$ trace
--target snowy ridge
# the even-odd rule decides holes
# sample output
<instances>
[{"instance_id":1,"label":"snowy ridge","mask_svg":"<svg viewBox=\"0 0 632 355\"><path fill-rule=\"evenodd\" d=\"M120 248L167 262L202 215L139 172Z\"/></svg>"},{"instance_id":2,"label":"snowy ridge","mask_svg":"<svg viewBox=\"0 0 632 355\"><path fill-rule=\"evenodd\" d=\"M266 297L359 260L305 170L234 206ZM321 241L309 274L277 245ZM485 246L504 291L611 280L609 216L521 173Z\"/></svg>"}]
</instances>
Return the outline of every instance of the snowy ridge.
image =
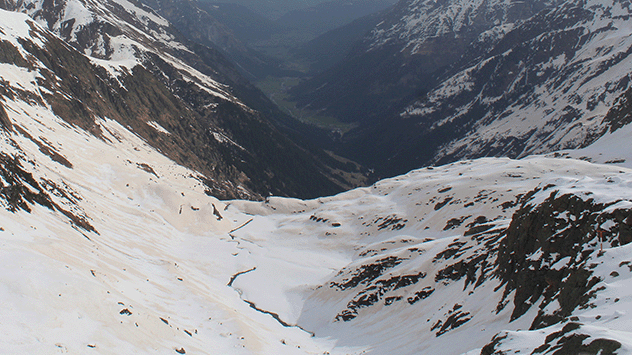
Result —
<instances>
[{"instance_id":1,"label":"snowy ridge","mask_svg":"<svg viewBox=\"0 0 632 355\"><path fill-rule=\"evenodd\" d=\"M21 14L16 14L12 16L4 16L3 19L6 18L6 21L3 21L3 30L0 35L3 41L7 41L13 44L17 47L21 47L18 40L27 38L33 40L33 42L40 46L44 45L40 36L34 36L30 33L32 22L28 16Z\"/></svg>"},{"instance_id":2,"label":"snowy ridge","mask_svg":"<svg viewBox=\"0 0 632 355\"><path fill-rule=\"evenodd\" d=\"M184 65L182 61L174 58L176 52L192 52L173 32L169 22L146 7L140 7L126 0L97 1L87 0L64 0L53 7L42 0L30 0L13 4L11 10L26 12L39 23L53 32L85 54L95 59L93 63L103 66L116 77L129 72L135 65L143 65L147 58L148 53L156 54L173 65L177 64L177 68L184 78L194 83L204 90L215 96L244 105L235 97L229 93L230 89L226 86L209 77L200 73L189 65Z\"/></svg>"},{"instance_id":3,"label":"snowy ridge","mask_svg":"<svg viewBox=\"0 0 632 355\"><path fill-rule=\"evenodd\" d=\"M548 3L540 1L525 5L523 1L507 0L455 0L438 2L434 0L413 0L400 3L393 16L376 27L366 41L371 43L370 48L373 49L395 42L404 43L402 50L414 54L418 52L426 41L442 37L467 37L470 33L508 25L519 18L521 12L532 6L543 6L538 3ZM518 14L518 18L514 17Z\"/></svg>"}]
</instances>

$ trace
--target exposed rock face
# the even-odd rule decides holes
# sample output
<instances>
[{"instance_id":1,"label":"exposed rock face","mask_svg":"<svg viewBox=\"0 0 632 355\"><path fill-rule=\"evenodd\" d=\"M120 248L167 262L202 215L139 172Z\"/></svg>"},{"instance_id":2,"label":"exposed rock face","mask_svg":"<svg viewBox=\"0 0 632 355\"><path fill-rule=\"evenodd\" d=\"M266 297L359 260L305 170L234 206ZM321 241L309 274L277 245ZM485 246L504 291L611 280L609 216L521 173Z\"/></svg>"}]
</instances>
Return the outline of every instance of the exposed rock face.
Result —
<instances>
[{"instance_id":1,"label":"exposed rock face","mask_svg":"<svg viewBox=\"0 0 632 355\"><path fill-rule=\"evenodd\" d=\"M531 306L541 301L538 315L531 325L531 329L539 329L555 323L570 316L577 307L588 307L594 292L588 293L601 279L592 275L593 263L603 248L615 247L632 242L632 211L628 208L616 208L620 201L611 201L607 203L598 203L588 196L581 196L566 194L559 196L560 191L553 191L545 201L537 206L527 204L515 214L507 231L505 239L499 251L498 264L499 275L506 283L505 296L515 290L513 320L526 313ZM559 304L559 308L547 312L543 311L555 298Z\"/></svg>"},{"instance_id":2,"label":"exposed rock face","mask_svg":"<svg viewBox=\"0 0 632 355\"><path fill-rule=\"evenodd\" d=\"M622 345L615 339L595 338L584 324L576 322L581 319L572 315L597 307L597 293L605 290L603 276L594 275L595 268L601 264L604 250L625 245L632 241L632 210L627 200L613 200L599 203L586 192L580 194L564 193L550 186L533 191L541 194L548 190L553 190L542 203L534 203L529 197L525 198L523 206L514 216L499 249L497 273L505 285L503 299L499 304L498 311L507 306L508 298L512 298L513 308L511 319L516 320L538 305L537 315L531 324L530 330L541 329L564 323L562 330L548 335L541 346L534 349L534 353L557 354L569 353L614 354ZM501 354L503 341L507 335L499 335L483 348L481 354ZM619 272L613 271L610 276L618 276Z\"/></svg>"},{"instance_id":3,"label":"exposed rock face","mask_svg":"<svg viewBox=\"0 0 632 355\"><path fill-rule=\"evenodd\" d=\"M629 88L620 96L616 99L613 105L606 115L604 121L608 126L610 132L613 132L627 125L632 122L632 89Z\"/></svg>"}]
</instances>

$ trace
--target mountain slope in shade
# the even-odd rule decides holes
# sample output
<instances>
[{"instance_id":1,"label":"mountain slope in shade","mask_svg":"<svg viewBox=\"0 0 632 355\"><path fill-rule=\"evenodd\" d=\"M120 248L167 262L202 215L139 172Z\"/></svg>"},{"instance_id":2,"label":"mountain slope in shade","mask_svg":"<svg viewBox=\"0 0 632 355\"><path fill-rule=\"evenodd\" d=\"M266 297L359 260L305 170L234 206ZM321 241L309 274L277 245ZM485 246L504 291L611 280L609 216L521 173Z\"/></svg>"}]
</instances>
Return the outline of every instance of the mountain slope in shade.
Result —
<instances>
[{"instance_id":1,"label":"mountain slope in shade","mask_svg":"<svg viewBox=\"0 0 632 355\"><path fill-rule=\"evenodd\" d=\"M388 16L383 23L378 24L366 41L369 48L374 49L393 43L403 46L403 50L411 54L418 54L424 51L424 46L437 38L462 37L471 39L476 37L482 32L502 24L518 22L523 19L527 19L544 8L554 5L556 1L541 1L527 2L508 0L456 0L441 2L430 0L413 0L400 3Z\"/></svg>"},{"instance_id":2,"label":"mountain slope in shade","mask_svg":"<svg viewBox=\"0 0 632 355\"><path fill-rule=\"evenodd\" d=\"M426 99L408 108L405 115L420 121L434 121L428 131L440 130L442 125L459 125L463 135L440 149L435 160L452 159L463 156L504 155L517 157L565 148L585 146L601 134L611 125L605 117L615 101L629 87L629 78L624 68L629 67L629 51L631 44L627 35L629 24L629 8L617 1L589 1L580 5L569 2L553 10L543 12L507 34L495 44L483 60L453 76L427 95Z\"/></svg>"},{"instance_id":3,"label":"mountain slope in shade","mask_svg":"<svg viewBox=\"0 0 632 355\"><path fill-rule=\"evenodd\" d=\"M363 37L380 22L380 13L378 12L357 19L350 23L343 26L327 32L308 42L301 45L295 52L295 56L310 64L310 72L321 72L330 67L342 61L353 48L360 43Z\"/></svg>"},{"instance_id":4,"label":"mountain slope in shade","mask_svg":"<svg viewBox=\"0 0 632 355\"><path fill-rule=\"evenodd\" d=\"M298 86L295 93L302 105L354 121L365 122L344 137L344 152L354 159L375 168L380 176L404 173L417 167L485 156L501 156L518 157L586 146L606 132L628 124L624 111L610 112L612 106L628 97L629 79L629 8L625 2L606 0L531 3L506 1L492 2L466 1L431 2L401 2L365 40L365 46L328 72ZM426 57L428 64L412 63ZM455 51L449 59L447 48ZM402 55L408 62L396 61ZM441 43L441 47L434 48L432 44Z\"/></svg>"},{"instance_id":5,"label":"mountain slope in shade","mask_svg":"<svg viewBox=\"0 0 632 355\"><path fill-rule=\"evenodd\" d=\"M299 31L303 32L312 38L350 23L355 20L384 10L394 5L398 1L392 0L366 0L344 1L335 0L331 1L326 1L304 9L290 11L275 21L280 26L282 26L289 30Z\"/></svg>"},{"instance_id":6,"label":"mountain slope in shade","mask_svg":"<svg viewBox=\"0 0 632 355\"><path fill-rule=\"evenodd\" d=\"M297 144L276 128L283 126L291 133L292 121L278 111L262 93L247 82L227 60L210 48L188 42L163 19L147 8L140 8L126 1L98 3L73 1L62 2L53 7L47 2L0 3L8 9L26 11L37 21L56 33L74 48L88 55L82 56L52 37L42 49L31 47L24 49L41 62L37 67L55 74L60 80L65 93L59 92L47 102L59 116L86 129L93 127L95 116L111 118L131 127L146 140L181 163L189 165L207 175L209 188L216 195L226 197L258 197L270 194L304 196L311 196L339 191L344 179L333 179L331 165L341 165L322 152L310 153L310 149ZM299 177L313 183L295 184ZM37 83L50 88L53 83ZM165 129L156 129L151 122ZM295 161L293 166L288 166L288 161ZM6 60L13 65L13 57Z\"/></svg>"},{"instance_id":7,"label":"mountain slope in shade","mask_svg":"<svg viewBox=\"0 0 632 355\"><path fill-rule=\"evenodd\" d=\"M277 62L261 53L254 50L248 46L249 42L264 39L269 39L272 34L279 31L274 22L260 15L254 13L245 7L237 4L224 3L218 4L207 1L167 1L143 0L142 3L150 7L166 18L181 32L191 40L213 48L217 48L235 63L236 67L247 77L253 80L279 71Z\"/></svg>"},{"instance_id":8,"label":"mountain slope in shade","mask_svg":"<svg viewBox=\"0 0 632 355\"><path fill-rule=\"evenodd\" d=\"M509 25L530 17L549 4L549 1L498 1L456 0L444 1L408 0L401 1L380 16L380 20L359 46L337 65L294 88L292 92L299 106L323 111L345 122L372 123L376 120L381 120L401 111L410 102L437 84L436 73L441 73L458 60L468 46L480 33L501 25Z\"/></svg>"}]
</instances>

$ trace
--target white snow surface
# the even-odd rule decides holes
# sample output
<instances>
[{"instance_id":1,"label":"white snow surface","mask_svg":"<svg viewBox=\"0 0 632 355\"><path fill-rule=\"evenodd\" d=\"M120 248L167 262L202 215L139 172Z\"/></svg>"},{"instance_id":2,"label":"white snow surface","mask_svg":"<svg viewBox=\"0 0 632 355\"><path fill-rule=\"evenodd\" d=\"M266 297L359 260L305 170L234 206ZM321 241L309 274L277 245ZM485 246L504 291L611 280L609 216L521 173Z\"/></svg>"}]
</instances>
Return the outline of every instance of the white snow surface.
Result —
<instances>
[{"instance_id":1,"label":"white snow surface","mask_svg":"<svg viewBox=\"0 0 632 355\"><path fill-rule=\"evenodd\" d=\"M150 121L146 123L157 131L168 135L171 134L171 133L155 121Z\"/></svg>"},{"instance_id":2,"label":"white snow surface","mask_svg":"<svg viewBox=\"0 0 632 355\"><path fill-rule=\"evenodd\" d=\"M559 155L567 156L572 158L585 160L601 164L608 164L632 168L632 148L630 150L629 139L632 135L632 127L627 125L613 132L609 132L604 135L595 142L589 146L581 149L571 150L564 150L556 153Z\"/></svg>"},{"instance_id":3,"label":"white snow surface","mask_svg":"<svg viewBox=\"0 0 632 355\"><path fill-rule=\"evenodd\" d=\"M33 22L27 15L0 10L2 17L2 32L0 32L1 40L7 41L19 48L22 46L19 44L18 39L29 39L41 47L43 43L39 37L33 37L30 32Z\"/></svg>"}]
</instances>

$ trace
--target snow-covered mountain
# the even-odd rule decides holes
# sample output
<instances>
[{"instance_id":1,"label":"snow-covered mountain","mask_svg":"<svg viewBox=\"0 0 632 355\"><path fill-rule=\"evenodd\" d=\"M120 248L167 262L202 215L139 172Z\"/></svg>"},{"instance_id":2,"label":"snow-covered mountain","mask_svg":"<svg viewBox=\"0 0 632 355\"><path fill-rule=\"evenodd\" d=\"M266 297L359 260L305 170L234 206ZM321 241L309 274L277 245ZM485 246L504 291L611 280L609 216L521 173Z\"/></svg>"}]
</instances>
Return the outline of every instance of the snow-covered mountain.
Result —
<instances>
[{"instance_id":1,"label":"snow-covered mountain","mask_svg":"<svg viewBox=\"0 0 632 355\"><path fill-rule=\"evenodd\" d=\"M400 1L397 7L385 16L384 20L373 29L365 41L370 51L394 43L403 46L403 51L413 54L418 54L428 50L429 46L437 45L437 39L444 40L448 38L459 39L469 41L483 32L498 26L510 26L520 20L527 19L544 8L553 6L557 1L532 1L528 2L511 0L457 0L445 1L423 0Z\"/></svg>"},{"instance_id":2,"label":"snow-covered mountain","mask_svg":"<svg viewBox=\"0 0 632 355\"><path fill-rule=\"evenodd\" d=\"M436 84L436 73L442 72L459 59L467 47L480 33L495 28L505 29L522 20L530 17L551 3L550 1L511 1L451 0L445 1L423 0L401 0L392 8L381 15L381 21L362 39L360 44L340 63L294 89L294 94L300 105L325 112L347 122L363 122L376 120L385 115L398 112L413 99Z\"/></svg>"},{"instance_id":3,"label":"snow-covered mountain","mask_svg":"<svg viewBox=\"0 0 632 355\"><path fill-rule=\"evenodd\" d=\"M178 164L171 150L186 155L177 145L187 127L143 109L159 104L167 112L187 113L171 95L178 86L204 88L204 94L244 111L255 111L232 93L229 87L194 71L176 59L160 67L168 79L175 69L193 85L160 86L146 65L166 60L174 44L167 40L159 53L133 42L133 66L114 60L115 50L101 59L83 55L60 39L25 14L0 11L0 309L0 350L9 354L209 354L627 354L632 353L632 249L632 153L628 147L630 92L621 93L604 118L608 130L586 148L520 158L482 158L422 169L336 195L308 200L272 197L260 202L216 199L209 185L230 191L232 181ZM224 132L213 131L212 137L221 144L206 149L234 146L249 150ZM199 116L179 117L193 131Z\"/></svg>"},{"instance_id":4,"label":"snow-covered mountain","mask_svg":"<svg viewBox=\"0 0 632 355\"><path fill-rule=\"evenodd\" d=\"M468 62L461 71L448 78L422 100L408 107L403 115L424 121L431 120L429 132L456 120L460 127L465 127L461 136L441 148L434 160L453 159L463 156L504 155L518 157L566 148L582 147L590 143L613 124L604 118L615 102L629 88L629 76L627 70L632 64L629 54L632 44L629 37L631 9L624 2L599 0L579 3L567 2L553 9L541 12L504 36L491 39L485 34L479 40L492 42L485 55Z\"/></svg>"},{"instance_id":5,"label":"snow-covered mountain","mask_svg":"<svg viewBox=\"0 0 632 355\"><path fill-rule=\"evenodd\" d=\"M586 146L612 127L609 111L628 89L630 10L626 2L617 0L524 2L520 1L411 1L401 1L364 40L364 44L339 65L295 88L295 94L301 104L345 120L359 122L359 127L346 136L346 153L385 175L405 172L416 167L484 156L522 157L531 154Z\"/></svg>"},{"instance_id":6,"label":"snow-covered mountain","mask_svg":"<svg viewBox=\"0 0 632 355\"><path fill-rule=\"evenodd\" d=\"M177 161L198 170L206 176L210 192L223 197L253 197L270 195L316 196L341 190L344 179L331 177L337 162L324 153L296 143L304 140L293 131L295 123L282 113L258 90L242 77L232 64L213 49L189 42L164 19L146 7L123 0L100 2L70 0L53 3L46 1L5 1L0 4L4 8L29 14L41 27L35 26L33 30L42 41L41 45L29 37L17 37L8 52L20 52L21 56L9 56L4 63L40 72L41 79L32 84L44 93L39 98L42 105L50 107L58 116L85 129L97 129L96 120L110 118L126 126ZM297 184L298 178L312 181L306 185ZM296 161L291 168L287 161Z\"/></svg>"}]
</instances>

